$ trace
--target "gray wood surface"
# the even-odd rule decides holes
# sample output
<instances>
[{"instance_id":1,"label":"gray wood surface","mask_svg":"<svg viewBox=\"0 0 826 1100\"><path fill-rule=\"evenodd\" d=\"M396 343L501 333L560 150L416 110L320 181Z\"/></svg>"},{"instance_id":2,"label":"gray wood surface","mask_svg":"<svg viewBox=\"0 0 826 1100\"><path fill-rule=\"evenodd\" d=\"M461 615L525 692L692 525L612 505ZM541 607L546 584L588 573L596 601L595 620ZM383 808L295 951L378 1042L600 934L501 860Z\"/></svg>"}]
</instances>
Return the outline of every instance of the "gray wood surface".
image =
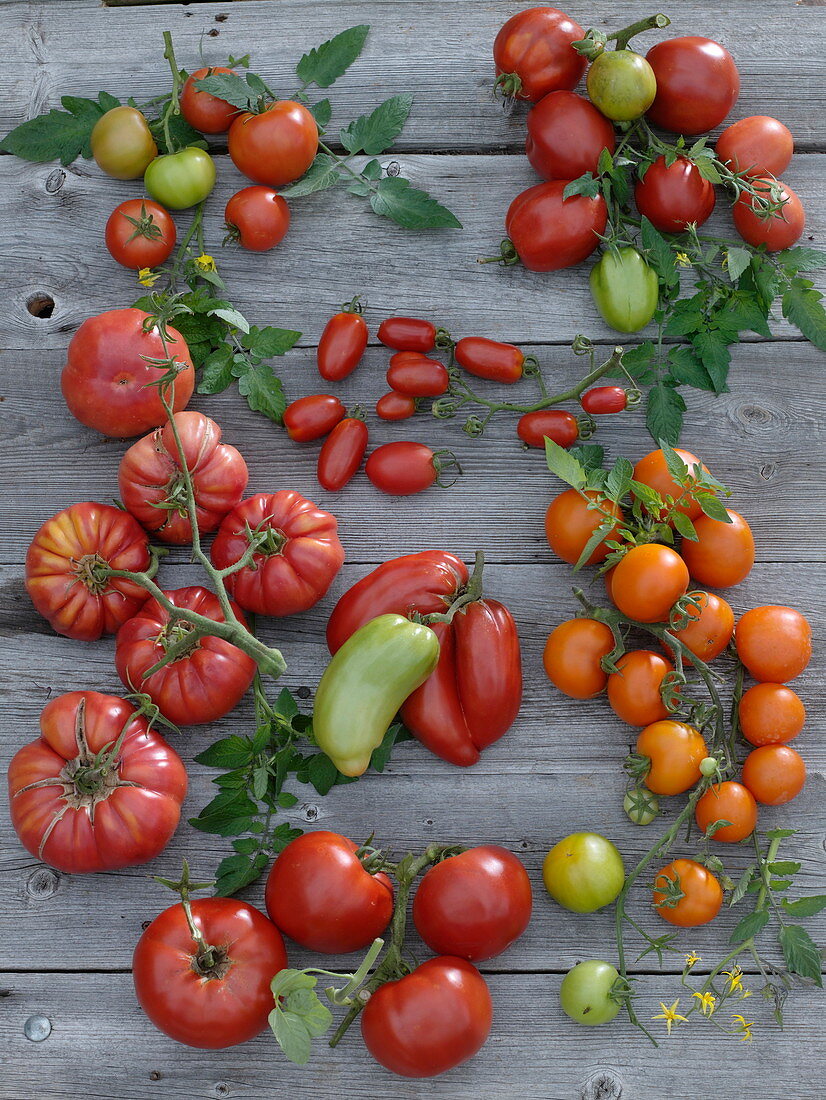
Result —
<instances>
[{"instance_id":1,"label":"gray wood surface","mask_svg":"<svg viewBox=\"0 0 826 1100\"><path fill-rule=\"evenodd\" d=\"M466 473L453 489L402 501L381 497L362 477L340 494L324 493L315 480L316 445L297 447L230 392L191 403L216 417L251 464L251 491L294 487L337 514L348 559L327 600L304 616L266 624L267 638L287 656L286 686L314 688L326 659L322 630L334 598L378 561L437 544L469 558L478 547L488 555L488 592L512 606L523 641L527 691L519 721L472 771L453 770L414 743L400 746L386 772L320 797L298 786L294 822L376 837L398 852L433 840L504 843L524 859L535 886L535 916L523 940L487 965L496 1011L491 1040L473 1062L434 1082L403 1082L371 1063L354 1031L334 1053L321 1045L306 1070L291 1068L268 1037L226 1052L193 1052L156 1033L134 1002L128 967L140 926L168 903L142 867L97 877L62 876L27 856L0 806L0 1099L5 1100L311 1096L491 1098L739 1100L744 1087L759 1100L805 1100L822 1094L823 1050L818 993L795 989L784 1033L770 1025L758 997L744 1003L759 1022L749 1046L696 1022L655 1051L621 1020L608 1029L578 1029L558 1009L560 976L580 957L611 957L611 913L576 918L548 901L539 873L546 848L573 828L592 828L614 838L631 866L652 841L622 815L620 761L634 735L601 700L575 705L551 689L541 669L541 649L550 628L573 613L572 574L548 552L541 521L555 486L539 454L520 450L511 421L494 424L482 440L470 440L455 422L370 423L373 441L412 438L454 447ZM397 157L405 171L458 211L465 231L406 235L345 197L326 194L295 201L291 232L277 252L261 256L213 248L239 305L252 320L302 329L301 345L283 359L282 373L291 398L318 388L312 349L327 315L357 290L367 294L372 325L391 311L422 313L462 336L476 331L530 347L564 390L580 367L564 346L580 330L610 346L617 336L598 322L580 271L543 276L476 265L476 257L496 249L507 202L535 178L519 153L525 122L491 102L490 43L515 4L466 0L373 2L291 0L100 7L96 0L0 3L7 62L0 74L0 133L72 92L87 95L104 88L148 98L160 84L160 30L172 29L180 63L193 69L201 40L208 62L251 49L263 72L285 79L297 54L345 26L370 21L374 28L362 61L333 89L337 120L365 110L387 95L415 88L417 101ZM109 259L100 240L107 211L139 187L104 179L93 164L29 165L0 157L0 228L5 262L0 271L0 458L7 484L0 550L0 770L34 731L46 698L79 687L118 692L111 639L90 646L57 637L34 612L22 588L22 558L42 520L76 499L112 499L123 445L83 429L66 412L57 385L66 345L85 315L132 301L135 279ZM684 440L730 488L756 533L757 565L745 584L726 594L738 612L759 602L792 603L809 613L817 632L813 663L796 684L810 715L798 745L810 768L806 790L793 806L762 811L761 824L795 825L800 893L823 891L824 867L823 614L823 357L780 320L773 342L751 341L736 350L730 393L718 398L690 393ZM826 224L822 5L734 0L725 8L684 0L672 5L673 33L703 33L730 46L744 77L736 116L772 112L792 126L799 150L786 176L806 204L809 235L822 243ZM151 872L172 874L186 855L198 876L214 867L226 843L183 826ZM648 956L637 968L644 1019L677 996L679 956L660 967ZM610 455L639 456L652 446L638 413L605 424L598 436ZM387 352L376 347L337 393L370 405L382 391ZM566 9L585 26L617 27L654 9L636 0L589 6L579 2ZM734 921L728 912L711 926L682 934L679 946L711 960L722 954ZM244 703L211 730L190 729L176 742L185 758L249 720ZM217 242L223 202L241 181L223 155L207 235ZM163 566L162 583L173 588L201 578L178 550ZM212 771L191 764L187 816L210 797ZM22 1035L31 1014L46 1014L53 1033L38 1045ZM25 302L43 292L56 300L51 318L30 315ZM748 857L727 848L722 854L732 875ZM826 919L807 922L819 943L826 939ZM640 899L637 916L651 929L657 922ZM291 964L308 965L311 956L292 947ZM260 905L261 883L244 895ZM729 215L720 209L714 224L723 231Z\"/></svg>"}]
</instances>

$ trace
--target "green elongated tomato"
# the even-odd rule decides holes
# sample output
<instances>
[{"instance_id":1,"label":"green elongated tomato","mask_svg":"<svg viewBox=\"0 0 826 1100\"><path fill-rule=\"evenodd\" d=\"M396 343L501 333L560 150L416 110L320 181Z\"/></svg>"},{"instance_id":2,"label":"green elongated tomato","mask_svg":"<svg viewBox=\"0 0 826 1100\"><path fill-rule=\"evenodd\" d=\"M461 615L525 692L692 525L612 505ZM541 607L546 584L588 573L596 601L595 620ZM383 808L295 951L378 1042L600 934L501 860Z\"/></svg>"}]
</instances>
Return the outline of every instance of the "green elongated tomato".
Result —
<instances>
[{"instance_id":1,"label":"green elongated tomato","mask_svg":"<svg viewBox=\"0 0 826 1100\"><path fill-rule=\"evenodd\" d=\"M433 630L397 614L384 614L370 621L355 632L336 653L323 674L316 693L313 720L314 736L320 748L329 756L340 772L348 776L360 776L368 767L373 750L379 746L394 716L408 696L426 680L434 670L439 658L440 648L437 636Z\"/></svg>"},{"instance_id":2,"label":"green elongated tomato","mask_svg":"<svg viewBox=\"0 0 826 1100\"><path fill-rule=\"evenodd\" d=\"M619 332L632 333L642 330L651 320L658 304L659 291L657 275L636 249L628 246L606 252L591 270L589 281L592 296L600 314L608 325Z\"/></svg>"},{"instance_id":3,"label":"green elongated tomato","mask_svg":"<svg viewBox=\"0 0 826 1100\"><path fill-rule=\"evenodd\" d=\"M215 186L216 168L212 157L200 148L190 146L178 152L157 157L147 168L144 177L144 184L149 195L168 209L181 210L195 205L207 197Z\"/></svg>"}]
</instances>

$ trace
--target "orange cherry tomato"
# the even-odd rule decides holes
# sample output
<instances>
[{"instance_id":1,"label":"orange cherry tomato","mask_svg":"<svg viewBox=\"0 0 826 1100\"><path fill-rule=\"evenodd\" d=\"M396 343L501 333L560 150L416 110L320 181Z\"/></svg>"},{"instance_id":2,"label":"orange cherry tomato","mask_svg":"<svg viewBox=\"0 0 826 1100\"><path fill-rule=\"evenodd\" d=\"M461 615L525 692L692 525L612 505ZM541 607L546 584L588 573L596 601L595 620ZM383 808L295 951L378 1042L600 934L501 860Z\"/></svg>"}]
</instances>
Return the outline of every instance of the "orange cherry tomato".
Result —
<instances>
[{"instance_id":1,"label":"orange cherry tomato","mask_svg":"<svg viewBox=\"0 0 826 1100\"><path fill-rule=\"evenodd\" d=\"M628 551L618 563L611 581L612 598L621 612L629 618L645 623L666 621L675 602L688 590L689 574L685 562L675 551L663 545L651 543L637 546Z\"/></svg>"},{"instance_id":2,"label":"orange cherry tomato","mask_svg":"<svg viewBox=\"0 0 826 1100\"><path fill-rule=\"evenodd\" d=\"M701 510L699 502L674 481L667 467L662 449L656 449L640 459L634 467L634 479L652 488L664 499L669 496L673 501L680 500L677 510L693 520L700 516ZM706 468L694 454L686 450L677 448L676 452L692 473L696 468L699 472L700 467L707 472Z\"/></svg>"},{"instance_id":3,"label":"orange cherry tomato","mask_svg":"<svg viewBox=\"0 0 826 1100\"><path fill-rule=\"evenodd\" d=\"M784 683L800 675L807 666L811 656L811 628L805 617L799 612L787 606L767 605L748 610L741 618L735 630L735 643L739 657L752 677L759 682Z\"/></svg>"},{"instance_id":4,"label":"orange cherry tomato","mask_svg":"<svg viewBox=\"0 0 826 1100\"><path fill-rule=\"evenodd\" d=\"M574 489L566 489L554 499L547 510L545 524L546 534L550 547L563 560L575 564L593 534L610 515L621 521L624 517L619 505L593 490L584 490L584 495ZM594 564L605 560L611 550L604 539L590 555L587 564ZM605 538L615 539L619 536L620 525L616 524ZM589 503L599 502L599 507L591 507Z\"/></svg>"},{"instance_id":5,"label":"orange cherry tomato","mask_svg":"<svg viewBox=\"0 0 826 1100\"><path fill-rule=\"evenodd\" d=\"M684 793L701 778L700 763L708 754L707 747L699 731L686 723L670 719L656 722L641 730L637 740L635 752L651 760L650 769L644 781L647 787L656 794L669 796Z\"/></svg>"},{"instance_id":6,"label":"orange cherry tomato","mask_svg":"<svg viewBox=\"0 0 826 1100\"><path fill-rule=\"evenodd\" d=\"M689 621L685 627L672 633L695 655L704 662L708 662L719 656L727 646L734 632L734 612L728 603L717 595L706 592L690 593L697 597L698 607L689 606L688 611Z\"/></svg>"},{"instance_id":7,"label":"orange cherry tomato","mask_svg":"<svg viewBox=\"0 0 826 1100\"><path fill-rule=\"evenodd\" d=\"M605 624L589 618L579 618L564 622L555 628L548 638L543 655L543 663L547 676L558 689L571 698L582 699L592 698L603 691L608 681L608 675L600 666L601 659L613 650L615 642L611 629Z\"/></svg>"},{"instance_id":8,"label":"orange cherry tomato","mask_svg":"<svg viewBox=\"0 0 826 1100\"><path fill-rule=\"evenodd\" d=\"M801 756L794 750L785 745L771 744L756 748L749 753L742 767L742 781L758 802L768 805L779 805L793 800L804 787L806 776L806 766Z\"/></svg>"},{"instance_id":9,"label":"orange cherry tomato","mask_svg":"<svg viewBox=\"0 0 826 1100\"><path fill-rule=\"evenodd\" d=\"M756 746L785 743L797 737L805 724L806 712L804 705L796 693L785 685L773 683L757 683L743 694L739 704L739 718L741 732L747 741Z\"/></svg>"},{"instance_id":10,"label":"orange cherry tomato","mask_svg":"<svg viewBox=\"0 0 826 1100\"><path fill-rule=\"evenodd\" d=\"M646 650L636 650L625 653L616 663L618 671L609 675L607 687L608 700L611 707L620 719L632 726L643 727L668 717L669 712L662 699L660 691L663 680L673 669L671 663L658 653Z\"/></svg>"},{"instance_id":11,"label":"orange cherry tomato","mask_svg":"<svg viewBox=\"0 0 826 1100\"><path fill-rule=\"evenodd\" d=\"M729 843L736 843L748 837L755 830L757 819L757 807L755 799L750 790L740 782L726 781L708 789L699 799L695 808L695 819L698 826L704 833L709 826L719 820L726 820L732 823L727 826L722 826L713 833L713 840Z\"/></svg>"},{"instance_id":12,"label":"orange cherry tomato","mask_svg":"<svg viewBox=\"0 0 826 1100\"><path fill-rule=\"evenodd\" d=\"M681 553L692 577L698 583L718 588L726 588L740 583L749 573L754 563L755 555L754 539L750 528L744 517L732 509L725 509L732 522L728 523L703 515L693 523L698 537L697 541L684 539L681 546Z\"/></svg>"},{"instance_id":13,"label":"orange cherry tomato","mask_svg":"<svg viewBox=\"0 0 826 1100\"><path fill-rule=\"evenodd\" d=\"M709 923L716 917L722 905L723 897L722 887L716 877L705 867L693 860L678 858L663 868L657 876L653 896L653 903L659 915L670 924L681 927L694 927ZM665 905L669 895L669 886L671 890L678 886L683 895L675 905Z\"/></svg>"}]
</instances>

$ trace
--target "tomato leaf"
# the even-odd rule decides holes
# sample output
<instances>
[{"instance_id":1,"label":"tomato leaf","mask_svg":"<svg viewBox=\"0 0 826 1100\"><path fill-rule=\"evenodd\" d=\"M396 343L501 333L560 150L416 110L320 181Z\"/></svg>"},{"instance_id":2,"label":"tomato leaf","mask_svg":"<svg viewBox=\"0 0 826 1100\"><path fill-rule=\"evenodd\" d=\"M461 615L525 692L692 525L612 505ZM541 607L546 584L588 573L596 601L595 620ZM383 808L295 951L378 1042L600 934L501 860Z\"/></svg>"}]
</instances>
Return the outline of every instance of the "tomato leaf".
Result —
<instances>
[{"instance_id":1,"label":"tomato leaf","mask_svg":"<svg viewBox=\"0 0 826 1100\"><path fill-rule=\"evenodd\" d=\"M771 862L767 862L765 866L772 874L785 875L793 875L800 871L802 864L796 861L780 860L776 860Z\"/></svg>"},{"instance_id":2,"label":"tomato leaf","mask_svg":"<svg viewBox=\"0 0 826 1100\"><path fill-rule=\"evenodd\" d=\"M756 936L765 928L769 920L769 915L767 911L761 910L747 914L736 926L729 937L731 943L738 943Z\"/></svg>"},{"instance_id":3,"label":"tomato leaf","mask_svg":"<svg viewBox=\"0 0 826 1100\"><path fill-rule=\"evenodd\" d=\"M595 198L600 192L602 186L600 179L594 176L592 172L588 172L578 178L567 183L563 191L563 200L567 199L576 195L582 195L589 198Z\"/></svg>"},{"instance_id":4,"label":"tomato leaf","mask_svg":"<svg viewBox=\"0 0 826 1100\"><path fill-rule=\"evenodd\" d=\"M725 249L726 260L725 265L726 270L732 283L737 283L742 275L751 265L752 254L747 249L731 246Z\"/></svg>"},{"instance_id":5,"label":"tomato leaf","mask_svg":"<svg viewBox=\"0 0 826 1100\"><path fill-rule=\"evenodd\" d=\"M196 89L206 92L229 103L233 106L245 110L256 105L261 96L261 90L254 87L246 79L235 73L213 73L195 81Z\"/></svg>"},{"instance_id":6,"label":"tomato leaf","mask_svg":"<svg viewBox=\"0 0 826 1100\"><path fill-rule=\"evenodd\" d=\"M326 795L338 781L338 771L330 758L325 753L317 753L305 759L305 766L299 770L298 779L310 783L321 796Z\"/></svg>"},{"instance_id":7,"label":"tomato leaf","mask_svg":"<svg viewBox=\"0 0 826 1100\"><path fill-rule=\"evenodd\" d=\"M716 392L715 385L706 369L692 348L686 345L678 345L670 349L668 355L668 368L670 376L677 382L705 391Z\"/></svg>"},{"instance_id":8,"label":"tomato leaf","mask_svg":"<svg viewBox=\"0 0 826 1100\"><path fill-rule=\"evenodd\" d=\"M53 109L21 124L9 132L0 142L0 152L9 153L31 162L41 163L56 160L67 166L79 157L91 158L91 133L97 121L111 108L119 105L119 101L105 92L100 92L98 101L74 96L65 96L60 100L64 110Z\"/></svg>"},{"instance_id":9,"label":"tomato leaf","mask_svg":"<svg viewBox=\"0 0 826 1100\"><path fill-rule=\"evenodd\" d=\"M714 385L716 395L729 391L726 382L731 360L731 355L727 341L716 330L705 330L697 333L692 340L692 346L709 375Z\"/></svg>"},{"instance_id":10,"label":"tomato leaf","mask_svg":"<svg viewBox=\"0 0 826 1100\"><path fill-rule=\"evenodd\" d=\"M781 900L781 904L785 912L792 916L802 918L813 916L826 909L826 894L814 895L791 901L785 898Z\"/></svg>"},{"instance_id":11,"label":"tomato leaf","mask_svg":"<svg viewBox=\"0 0 826 1100\"><path fill-rule=\"evenodd\" d=\"M678 281L674 251L665 239L655 228L649 220L644 215L641 219L641 240L647 261L654 269L667 288Z\"/></svg>"},{"instance_id":12,"label":"tomato leaf","mask_svg":"<svg viewBox=\"0 0 826 1100\"><path fill-rule=\"evenodd\" d=\"M787 925L781 928L779 937L784 959L789 970L802 977L811 979L817 986L822 987L821 962L821 954L817 946L804 928L798 925Z\"/></svg>"},{"instance_id":13,"label":"tomato leaf","mask_svg":"<svg viewBox=\"0 0 826 1100\"><path fill-rule=\"evenodd\" d=\"M384 101L368 115L363 115L350 122L348 126L340 131L341 143L350 154L362 152L370 156L375 156L384 152L391 146L401 132L412 108L413 96L409 94L400 94L392 97Z\"/></svg>"},{"instance_id":14,"label":"tomato leaf","mask_svg":"<svg viewBox=\"0 0 826 1100\"><path fill-rule=\"evenodd\" d=\"M320 131L323 131L330 121L332 113L332 107L330 99L326 98L313 105L307 105L307 108L315 119Z\"/></svg>"},{"instance_id":15,"label":"tomato leaf","mask_svg":"<svg viewBox=\"0 0 826 1100\"><path fill-rule=\"evenodd\" d=\"M614 502L619 502L628 493L633 477L633 467L629 460L620 457L609 472L604 487L605 492Z\"/></svg>"},{"instance_id":16,"label":"tomato leaf","mask_svg":"<svg viewBox=\"0 0 826 1100\"><path fill-rule=\"evenodd\" d=\"M199 393L208 394L223 392L231 383L233 379L232 367L234 351L230 345L223 343L214 348L203 360L197 389Z\"/></svg>"},{"instance_id":17,"label":"tomato leaf","mask_svg":"<svg viewBox=\"0 0 826 1100\"><path fill-rule=\"evenodd\" d=\"M383 772L390 758L393 749L396 744L412 739L412 735L400 721L391 725L386 732L379 746L372 752L370 765L376 772Z\"/></svg>"},{"instance_id":18,"label":"tomato leaf","mask_svg":"<svg viewBox=\"0 0 826 1100\"><path fill-rule=\"evenodd\" d=\"M698 537L693 524L688 516L676 509L671 515L670 519L678 533L685 539L692 541L697 541ZM721 827L717 821L708 827L713 828L714 826Z\"/></svg>"},{"instance_id":19,"label":"tomato leaf","mask_svg":"<svg viewBox=\"0 0 826 1100\"><path fill-rule=\"evenodd\" d=\"M586 484L586 471L577 457L561 447L549 438L545 438L546 463L550 471L561 480L573 488L578 489L583 488Z\"/></svg>"},{"instance_id":20,"label":"tomato leaf","mask_svg":"<svg viewBox=\"0 0 826 1100\"><path fill-rule=\"evenodd\" d=\"M238 390L246 399L249 406L252 410L263 414L276 423L280 423L286 407L286 402L281 381L266 363L252 366L238 378Z\"/></svg>"},{"instance_id":21,"label":"tomato leaf","mask_svg":"<svg viewBox=\"0 0 826 1100\"><path fill-rule=\"evenodd\" d=\"M336 185L341 179L337 160L325 153L320 153L315 158L306 173L296 182L287 187L280 192L284 197L299 197L314 193Z\"/></svg>"},{"instance_id":22,"label":"tomato leaf","mask_svg":"<svg viewBox=\"0 0 826 1100\"><path fill-rule=\"evenodd\" d=\"M235 734L231 736L218 740L195 757L195 761L206 766L220 768L237 768L249 763L253 758L252 742Z\"/></svg>"},{"instance_id":23,"label":"tomato leaf","mask_svg":"<svg viewBox=\"0 0 826 1100\"><path fill-rule=\"evenodd\" d=\"M238 854L224 858L220 863L216 871L217 876L214 891L215 896L227 897L253 882L258 878L269 861L267 853L259 851L256 856L251 860L247 854Z\"/></svg>"},{"instance_id":24,"label":"tomato leaf","mask_svg":"<svg viewBox=\"0 0 826 1100\"><path fill-rule=\"evenodd\" d=\"M370 30L370 25L358 25L348 29L309 51L301 57L296 67L296 74L304 85L314 84L322 88L330 87L354 63L361 53Z\"/></svg>"},{"instance_id":25,"label":"tomato leaf","mask_svg":"<svg viewBox=\"0 0 826 1100\"><path fill-rule=\"evenodd\" d=\"M299 331L266 326L262 328L254 325L240 338L240 343L253 355L259 359L266 359L276 356L281 356L291 349L302 335Z\"/></svg>"},{"instance_id":26,"label":"tomato leaf","mask_svg":"<svg viewBox=\"0 0 826 1100\"><path fill-rule=\"evenodd\" d=\"M729 907L735 905L744 897L751 882L757 870L757 865L753 863L745 868L732 893L729 903Z\"/></svg>"},{"instance_id":27,"label":"tomato leaf","mask_svg":"<svg viewBox=\"0 0 826 1100\"><path fill-rule=\"evenodd\" d=\"M695 496L704 514L717 521L727 523L732 522L725 505L721 500L712 493L699 491L695 495Z\"/></svg>"},{"instance_id":28,"label":"tomato leaf","mask_svg":"<svg viewBox=\"0 0 826 1100\"><path fill-rule=\"evenodd\" d=\"M409 180L399 176L381 178L377 183L377 189L371 196L371 206L375 213L389 218L404 228L417 229L452 228L462 228L462 224L451 211L439 203L424 191L412 187Z\"/></svg>"},{"instance_id":29,"label":"tomato leaf","mask_svg":"<svg viewBox=\"0 0 826 1100\"><path fill-rule=\"evenodd\" d=\"M795 276L790 281L782 299L782 308L783 316L799 329L801 333L817 347L822 350L826 350L826 313L822 304L822 294L814 288L810 280Z\"/></svg>"},{"instance_id":30,"label":"tomato leaf","mask_svg":"<svg viewBox=\"0 0 826 1100\"><path fill-rule=\"evenodd\" d=\"M819 250L801 246L797 246L781 251L775 254L775 260L781 264L787 272L792 273L815 270L826 267L826 251Z\"/></svg>"},{"instance_id":31,"label":"tomato leaf","mask_svg":"<svg viewBox=\"0 0 826 1100\"><path fill-rule=\"evenodd\" d=\"M673 445L678 442L682 428L683 416L687 406L681 395L668 383L659 382L649 390L646 412L646 423L650 433L654 439L661 439Z\"/></svg>"}]
</instances>

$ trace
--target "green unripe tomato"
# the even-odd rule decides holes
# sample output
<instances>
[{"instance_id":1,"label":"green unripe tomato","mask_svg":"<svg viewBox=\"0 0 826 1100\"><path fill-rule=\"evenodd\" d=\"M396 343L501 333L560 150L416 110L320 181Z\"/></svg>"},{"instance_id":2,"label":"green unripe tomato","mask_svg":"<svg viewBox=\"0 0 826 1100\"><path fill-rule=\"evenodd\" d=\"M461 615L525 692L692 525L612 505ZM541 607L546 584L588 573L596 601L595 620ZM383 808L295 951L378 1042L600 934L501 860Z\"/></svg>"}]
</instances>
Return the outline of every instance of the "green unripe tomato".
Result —
<instances>
[{"instance_id":1,"label":"green unripe tomato","mask_svg":"<svg viewBox=\"0 0 826 1100\"><path fill-rule=\"evenodd\" d=\"M546 856L543 866L543 880L548 893L562 906L572 911L583 913L593 912L613 902L622 889L625 879L622 857L614 844L599 834L582 832L571 834L554 846Z\"/></svg>"},{"instance_id":2,"label":"green unripe tomato","mask_svg":"<svg viewBox=\"0 0 826 1100\"><path fill-rule=\"evenodd\" d=\"M717 759L713 757L705 757L700 761L699 768L700 771L703 776L708 778L714 775L718 769L719 765Z\"/></svg>"},{"instance_id":3,"label":"green unripe tomato","mask_svg":"<svg viewBox=\"0 0 826 1100\"><path fill-rule=\"evenodd\" d=\"M619 122L631 121L641 117L654 101L657 89L656 77L650 64L644 57L627 49L603 52L591 64L586 77L586 89L589 97L598 110L611 120Z\"/></svg>"},{"instance_id":4,"label":"green unripe tomato","mask_svg":"<svg viewBox=\"0 0 826 1100\"><path fill-rule=\"evenodd\" d=\"M623 801L623 808L630 821L638 825L644 826L649 824L656 819L660 812L659 801L655 794L643 787L638 787L627 792Z\"/></svg>"},{"instance_id":5,"label":"green unripe tomato","mask_svg":"<svg viewBox=\"0 0 826 1100\"><path fill-rule=\"evenodd\" d=\"M611 990L619 975L617 969L610 964L601 960L586 960L573 967L563 979L560 990L560 1000L563 1011L573 1020L584 1025L595 1026L610 1022L615 1018L620 1010L621 1004L611 997Z\"/></svg>"},{"instance_id":6,"label":"green unripe tomato","mask_svg":"<svg viewBox=\"0 0 826 1100\"><path fill-rule=\"evenodd\" d=\"M158 150L144 115L135 108L128 106L118 106L105 113L94 126L91 135L92 155L103 172L114 178L125 180L139 178L158 154Z\"/></svg>"},{"instance_id":7,"label":"green unripe tomato","mask_svg":"<svg viewBox=\"0 0 826 1100\"><path fill-rule=\"evenodd\" d=\"M214 187L216 176L215 164L211 156L200 148L190 146L176 153L161 156L152 161L144 174L144 184L149 195L168 209L181 210L195 205L207 197Z\"/></svg>"},{"instance_id":8,"label":"green unripe tomato","mask_svg":"<svg viewBox=\"0 0 826 1100\"><path fill-rule=\"evenodd\" d=\"M622 333L633 333L641 330L650 322L657 308L659 297L659 286L656 272L648 265L636 249L628 246L617 249L608 249L592 268L589 278L589 283L593 299L601 316L610 327Z\"/></svg>"}]
</instances>

